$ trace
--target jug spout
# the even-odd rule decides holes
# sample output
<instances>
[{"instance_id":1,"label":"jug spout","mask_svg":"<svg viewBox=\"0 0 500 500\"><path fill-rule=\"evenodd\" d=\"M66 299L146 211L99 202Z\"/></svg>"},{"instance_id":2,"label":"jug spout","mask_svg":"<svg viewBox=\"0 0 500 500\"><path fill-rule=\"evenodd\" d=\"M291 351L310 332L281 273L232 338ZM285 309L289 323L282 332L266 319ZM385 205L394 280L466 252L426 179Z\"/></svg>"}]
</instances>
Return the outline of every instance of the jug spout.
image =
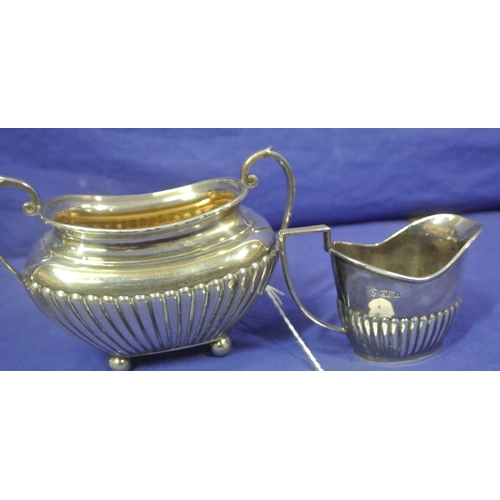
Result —
<instances>
[{"instance_id":1,"label":"jug spout","mask_svg":"<svg viewBox=\"0 0 500 500\"><path fill-rule=\"evenodd\" d=\"M483 229L482 225L470 219L458 215L448 214L438 214L415 221L382 242L370 245L364 245L342 242L333 242L330 249L334 262L347 261L354 266L377 275L385 276L389 278L411 282L419 282L432 281L442 274L447 272L461 257Z\"/></svg>"}]
</instances>

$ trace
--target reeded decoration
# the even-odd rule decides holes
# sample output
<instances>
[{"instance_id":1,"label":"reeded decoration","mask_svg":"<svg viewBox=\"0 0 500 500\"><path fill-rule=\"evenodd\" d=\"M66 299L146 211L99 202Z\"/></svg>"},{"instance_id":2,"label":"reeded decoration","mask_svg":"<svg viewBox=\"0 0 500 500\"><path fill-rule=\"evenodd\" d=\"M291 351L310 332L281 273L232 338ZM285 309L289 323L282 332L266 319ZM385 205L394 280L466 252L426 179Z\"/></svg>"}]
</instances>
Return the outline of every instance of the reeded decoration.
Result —
<instances>
[{"instance_id":1,"label":"reeded decoration","mask_svg":"<svg viewBox=\"0 0 500 500\"><path fill-rule=\"evenodd\" d=\"M274 251L248 267L209 282L167 291L133 296L100 296L69 293L40 286L32 277L27 285L28 289L38 306L81 340L115 356L129 357L180 349L185 347L209 343L225 335L220 332L227 332L250 308L262 293L275 265L276 255Z\"/></svg>"},{"instance_id":2,"label":"reeded decoration","mask_svg":"<svg viewBox=\"0 0 500 500\"><path fill-rule=\"evenodd\" d=\"M338 304L343 324L348 325L346 332L357 356L366 360L374 362L390 362L420 360L433 355L442 348L442 342L453 321L460 302L460 300L446 310L424 316L401 319L375 316L363 315L350 308L346 308L340 300Z\"/></svg>"}]
</instances>

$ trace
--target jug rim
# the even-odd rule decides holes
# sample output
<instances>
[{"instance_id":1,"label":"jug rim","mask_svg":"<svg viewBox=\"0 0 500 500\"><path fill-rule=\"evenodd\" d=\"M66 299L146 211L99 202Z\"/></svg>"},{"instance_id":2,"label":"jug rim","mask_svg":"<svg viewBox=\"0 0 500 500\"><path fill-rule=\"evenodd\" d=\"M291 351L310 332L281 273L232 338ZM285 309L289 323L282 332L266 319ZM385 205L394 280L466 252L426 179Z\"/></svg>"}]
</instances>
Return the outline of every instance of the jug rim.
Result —
<instances>
[{"instance_id":1,"label":"jug rim","mask_svg":"<svg viewBox=\"0 0 500 500\"><path fill-rule=\"evenodd\" d=\"M91 195L87 194L65 195L55 197L42 206L39 214L42 221L48 225L63 230L88 234L105 235L133 235L172 230L177 231L213 218L239 204L248 195L248 188L242 181L232 178L215 178L164 190L146 193L125 195ZM184 202L217 192L222 193L230 193L234 196L227 201L202 213L171 222L164 223L142 227L114 228L104 227L92 227L64 222L56 220L57 216L72 209L94 209L98 212L111 212L118 207L124 211L134 207L141 208L157 206L161 203L180 206Z\"/></svg>"},{"instance_id":2,"label":"jug rim","mask_svg":"<svg viewBox=\"0 0 500 500\"><path fill-rule=\"evenodd\" d=\"M368 271L387 277L410 282L427 282L435 279L444 273L453 266L480 234L483 229L483 225L473 220L459 215L446 213L442 213L424 217L412 222L382 241L374 244L358 244L350 242L338 241L332 242L330 246L330 252L336 257L340 258ZM468 224L467 233L463 237L464 243L460 248L446 264L436 272L430 274L425 276L411 276L384 269L359 260L339 251L334 247L337 245L344 245L352 247L367 248L380 248L403 234L416 227L430 221L447 220L451 223L455 222L455 226L461 222Z\"/></svg>"}]
</instances>

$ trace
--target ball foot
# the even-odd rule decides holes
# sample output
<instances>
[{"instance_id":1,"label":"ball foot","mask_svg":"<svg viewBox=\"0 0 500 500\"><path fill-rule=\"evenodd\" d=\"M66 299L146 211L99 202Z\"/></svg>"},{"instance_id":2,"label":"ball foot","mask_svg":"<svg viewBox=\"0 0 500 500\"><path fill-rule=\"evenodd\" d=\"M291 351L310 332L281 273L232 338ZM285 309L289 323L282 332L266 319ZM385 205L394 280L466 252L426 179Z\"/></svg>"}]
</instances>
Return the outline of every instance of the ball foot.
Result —
<instances>
[{"instance_id":1,"label":"ball foot","mask_svg":"<svg viewBox=\"0 0 500 500\"><path fill-rule=\"evenodd\" d=\"M109 360L109 368L114 371L129 371L131 368L131 362L129 358L118 356L112 356Z\"/></svg>"},{"instance_id":2,"label":"ball foot","mask_svg":"<svg viewBox=\"0 0 500 500\"><path fill-rule=\"evenodd\" d=\"M230 338L226 335L222 335L218 340L211 344L211 350L214 355L220 357L226 356L231 350L232 346L232 342Z\"/></svg>"}]
</instances>

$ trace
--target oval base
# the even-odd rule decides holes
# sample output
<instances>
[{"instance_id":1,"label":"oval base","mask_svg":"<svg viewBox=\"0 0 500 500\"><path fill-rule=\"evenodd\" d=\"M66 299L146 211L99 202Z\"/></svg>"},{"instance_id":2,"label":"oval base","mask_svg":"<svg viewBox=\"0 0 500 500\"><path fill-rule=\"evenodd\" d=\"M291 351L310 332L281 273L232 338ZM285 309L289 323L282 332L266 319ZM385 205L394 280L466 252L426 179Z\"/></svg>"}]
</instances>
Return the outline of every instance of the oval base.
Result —
<instances>
[{"instance_id":1,"label":"oval base","mask_svg":"<svg viewBox=\"0 0 500 500\"><path fill-rule=\"evenodd\" d=\"M418 362L433 356L439 352L443 348L443 343L441 343L436 345L431 349L427 351L413 355L404 357L378 357L355 352L355 356L363 361L368 362L373 364L394 365L401 365Z\"/></svg>"}]
</instances>

